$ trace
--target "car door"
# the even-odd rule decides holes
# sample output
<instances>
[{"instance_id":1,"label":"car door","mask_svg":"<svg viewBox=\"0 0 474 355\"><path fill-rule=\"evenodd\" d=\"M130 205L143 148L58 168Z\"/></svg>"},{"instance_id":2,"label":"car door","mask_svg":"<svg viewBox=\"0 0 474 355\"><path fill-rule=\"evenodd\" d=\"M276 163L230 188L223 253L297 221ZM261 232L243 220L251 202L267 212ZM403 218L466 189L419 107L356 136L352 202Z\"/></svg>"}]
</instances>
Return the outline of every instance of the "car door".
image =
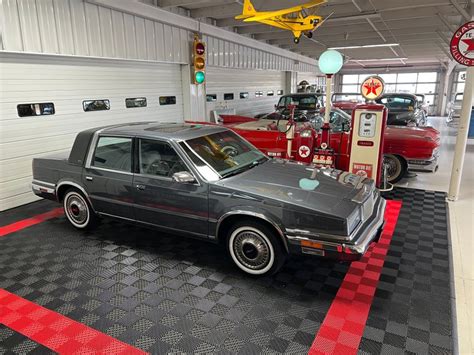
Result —
<instances>
[{"instance_id":1,"label":"car door","mask_svg":"<svg viewBox=\"0 0 474 355\"><path fill-rule=\"evenodd\" d=\"M91 152L83 172L83 183L88 193L94 208L98 212L109 215L134 220L132 182L133 184L132 163L133 137L109 136L97 136L92 143Z\"/></svg>"},{"instance_id":2,"label":"car door","mask_svg":"<svg viewBox=\"0 0 474 355\"><path fill-rule=\"evenodd\" d=\"M138 221L148 224L163 227L172 231L180 231L202 237L208 237L208 195L207 184L196 180L188 183L174 181L172 177L174 173L187 171L192 174L191 170L173 146L168 142L159 140L140 138L137 142L137 169L133 179L135 206L135 214Z\"/></svg>"}]
</instances>

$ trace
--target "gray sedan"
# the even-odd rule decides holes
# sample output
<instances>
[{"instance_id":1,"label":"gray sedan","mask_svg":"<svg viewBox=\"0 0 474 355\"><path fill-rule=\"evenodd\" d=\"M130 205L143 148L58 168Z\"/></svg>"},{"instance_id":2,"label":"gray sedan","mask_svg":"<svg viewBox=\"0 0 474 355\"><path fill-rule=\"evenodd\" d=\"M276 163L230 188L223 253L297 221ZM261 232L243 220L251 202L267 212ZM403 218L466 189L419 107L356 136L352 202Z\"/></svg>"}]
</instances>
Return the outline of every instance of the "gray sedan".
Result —
<instances>
[{"instance_id":1,"label":"gray sedan","mask_svg":"<svg viewBox=\"0 0 474 355\"><path fill-rule=\"evenodd\" d=\"M102 217L111 217L160 229L177 234L222 243L236 265L247 274L258 275L274 273L282 266L288 254L307 254L344 260L356 260L364 254L371 242L377 238L383 223L385 200L381 198L372 180L337 170L319 170L290 161L270 159L238 135L226 128L206 125L158 124L154 121L111 126L88 130L78 134L69 156L56 156L33 159L33 191L39 196L61 202L70 223L80 230L95 226Z\"/></svg>"}]
</instances>

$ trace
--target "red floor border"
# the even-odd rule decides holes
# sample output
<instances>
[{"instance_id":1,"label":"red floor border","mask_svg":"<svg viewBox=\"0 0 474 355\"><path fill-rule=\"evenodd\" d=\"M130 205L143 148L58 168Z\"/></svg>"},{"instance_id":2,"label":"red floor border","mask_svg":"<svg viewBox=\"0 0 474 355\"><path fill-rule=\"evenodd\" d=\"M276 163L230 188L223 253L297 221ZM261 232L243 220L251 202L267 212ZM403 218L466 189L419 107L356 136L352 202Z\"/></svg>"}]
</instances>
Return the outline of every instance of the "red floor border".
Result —
<instances>
[{"instance_id":1,"label":"red floor border","mask_svg":"<svg viewBox=\"0 0 474 355\"><path fill-rule=\"evenodd\" d=\"M372 244L361 260L352 263L330 307L309 351L309 355L324 354L357 354L360 343L385 259L388 251L402 205L401 201L388 200L385 215L386 224L378 243Z\"/></svg>"},{"instance_id":2,"label":"red floor border","mask_svg":"<svg viewBox=\"0 0 474 355\"><path fill-rule=\"evenodd\" d=\"M61 216L63 213L63 208L56 208L52 210L17 222L12 223L8 225L0 227L0 237L2 237L15 232L23 229L43 222L50 219Z\"/></svg>"},{"instance_id":3,"label":"red floor border","mask_svg":"<svg viewBox=\"0 0 474 355\"><path fill-rule=\"evenodd\" d=\"M3 289L0 289L0 323L38 343L60 354L121 354L125 355L146 354L145 352L62 315L38 305Z\"/></svg>"}]
</instances>

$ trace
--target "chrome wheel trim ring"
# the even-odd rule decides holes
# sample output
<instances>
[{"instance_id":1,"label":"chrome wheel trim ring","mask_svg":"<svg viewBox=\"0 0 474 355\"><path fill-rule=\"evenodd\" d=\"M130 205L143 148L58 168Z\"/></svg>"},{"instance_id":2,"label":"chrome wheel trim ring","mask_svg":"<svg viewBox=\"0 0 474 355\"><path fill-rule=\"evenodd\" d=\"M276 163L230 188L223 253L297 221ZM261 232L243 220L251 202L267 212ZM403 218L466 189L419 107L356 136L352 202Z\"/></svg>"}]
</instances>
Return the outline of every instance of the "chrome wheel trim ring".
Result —
<instances>
[{"instance_id":1,"label":"chrome wheel trim ring","mask_svg":"<svg viewBox=\"0 0 474 355\"><path fill-rule=\"evenodd\" d=\"M395 156L391 155L385 155L384 158L384 162L387 166L387 178L389 182L401 174L402 167L400 162Z\"/></svg>"},{"instance_id":2,"label":"chrome wheel trim ring","mask_svg":"<svg viewBox=\"0 0 474 355\"><path fill-rule=\"evenodd\" d=\"M78 228L82 228L86 227L89 221L90 217L90 212L87 203L83 197L79 194L75 192L70 192L65 196L64 201L64 208L66 215L68 219L74 226Z\"/></svg>"},{"instance_id":3,"label":"chrome wheel trim ring","mask_svg":"<svg viewBox=\"0 0 474 355\"><path fill-rule=\"evenodd\" d=\"M274 250L270 241L266 235L259 230L249 226L241 227L234 231L229 239L229 250L233 260L242 270L250 274L258 275L263 274L270 270L274 263Z\"/></svg>"}]
</instances>

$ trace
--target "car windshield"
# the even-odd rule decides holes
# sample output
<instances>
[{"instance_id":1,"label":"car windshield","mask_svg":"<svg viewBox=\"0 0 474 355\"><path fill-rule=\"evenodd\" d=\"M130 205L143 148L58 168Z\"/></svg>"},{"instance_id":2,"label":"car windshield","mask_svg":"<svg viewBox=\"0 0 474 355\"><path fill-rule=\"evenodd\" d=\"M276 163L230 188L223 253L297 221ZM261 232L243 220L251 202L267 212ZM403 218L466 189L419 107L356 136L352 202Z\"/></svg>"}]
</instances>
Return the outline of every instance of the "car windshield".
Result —
<instances>
[{"instance_id":1,"label":"car windshield","mask_svg":"<svg viewBox=\"0 0 474 355\"><path fill-rule=\"evenodd\" d=\"M265 155L232 131L225 131L188 140L180 144L201 172L209 169L209 167L216 172L223 178L240 173L268 160Z\"/></svg>"},{"instance_id":2,"label":"car windshield","mask_svg":"<svg viewBox=\"0 0 474 355\"><path fill-rule=\"evenodd\" d=\"M288 95L280 98L277 108L282 109L286 108L290 104L295 104L297 110L314 110L320 108L322 105L322 97L317 95Z\"/></svg>"},{"instance_id":3,"label":"car windshield","mask_svg":"<svg viewBox=\"0 0 474 355\"><path fill-rule=\"evenodd\" d=\"M333 103L337 102L346 101L357 103L364 103L365 101L361 94L354 93L350 93L346 94L342 93L337 93L332 95L332 101Z\"/></svg>"},{"instance_id":4,"label":"car windshield","mask_svg":"<svg viewBox=\"0 0 474 355\"><path fill-rule=\"evenodd\" d=\"M413 111L415 106L415 100L409 97L395 96L387 96L389 97L384 97L375 101L379 102L377 103L381 103L386 106L389 110L404 111Z\"/></svg>"}]
</instances>

